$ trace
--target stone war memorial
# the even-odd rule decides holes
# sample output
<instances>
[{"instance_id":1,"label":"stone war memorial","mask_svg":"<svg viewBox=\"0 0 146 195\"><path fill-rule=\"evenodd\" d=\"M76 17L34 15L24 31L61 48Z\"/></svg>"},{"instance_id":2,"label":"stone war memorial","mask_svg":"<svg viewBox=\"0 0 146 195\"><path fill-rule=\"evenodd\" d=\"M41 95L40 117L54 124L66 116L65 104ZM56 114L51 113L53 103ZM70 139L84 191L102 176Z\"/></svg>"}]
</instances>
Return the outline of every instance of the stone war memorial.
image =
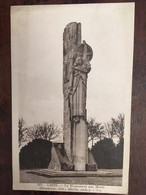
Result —
<instances>
[{"instance_id":1,"label":"stone war memorial","mask_svg":"<svg viewBox=\"0 0 146 195\"><path fill-rule=\"evenodd\" d=\"M64 137L63 136L64 144L54 144L52 150L52 154L51 161L49 165L50 169L59 170L63 170L70 171L68 170L83 171L96 171L97 167L96 163L88 147L88 140L87 117L86 100L87 94L87 83L88 75L91 70L91 66L90 62L92 58L93 54L92 48L84 41L82 43L81 36L81 23L72 22L67 25L64 30L63 37L63 84L64 106L64 116L63 127L64 133L63 131Z\"/></svg>"}]
</instances>

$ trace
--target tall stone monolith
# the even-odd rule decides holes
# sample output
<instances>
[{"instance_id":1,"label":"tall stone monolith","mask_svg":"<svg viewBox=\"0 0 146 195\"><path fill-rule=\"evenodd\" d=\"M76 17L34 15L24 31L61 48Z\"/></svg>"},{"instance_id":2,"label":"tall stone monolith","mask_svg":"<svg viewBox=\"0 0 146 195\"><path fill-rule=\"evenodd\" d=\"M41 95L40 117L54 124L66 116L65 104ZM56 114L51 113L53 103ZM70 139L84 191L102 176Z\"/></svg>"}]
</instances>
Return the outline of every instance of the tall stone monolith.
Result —
<instances>
[{"instance_id":1,"label":"tall stone monolith","mask_svg":"<svg viewBox=\"0 0 146 195\"><path fill-rule=\"evenodd\" d=\"M64 140L65 150L70 161L74 166L76 170L86 170L88 162L88 142L87 119L86 114L87 112L86 108L87 86L87 82L88 74L91 69L90 60L92 59L93 53L91 48L85 41L81 42L81 24L74 22L68 24L64 30L63 39L63 83L64 105Z\"/></svg>"}]
</instances>

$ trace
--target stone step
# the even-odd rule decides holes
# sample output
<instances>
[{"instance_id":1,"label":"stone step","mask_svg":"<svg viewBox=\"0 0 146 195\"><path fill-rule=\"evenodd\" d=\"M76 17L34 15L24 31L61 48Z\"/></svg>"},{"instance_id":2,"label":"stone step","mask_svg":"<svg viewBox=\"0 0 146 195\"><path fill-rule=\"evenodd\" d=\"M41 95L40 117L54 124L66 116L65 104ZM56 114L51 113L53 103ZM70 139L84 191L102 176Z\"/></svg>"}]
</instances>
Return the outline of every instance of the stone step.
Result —
<instances>
[{"instance_id":1,"label":"stone step","mask_svg":"<svg viewBox=\"0 0 146 195\"><path fill-rule=\"evenodd\" d=\"M31 170L27 171L27 173L34 174L46 177L122 177L122 170L99 170L94 172L92 171L54 171L46 169L40 169L38 170Z\"/></svg>"}]
</instances>

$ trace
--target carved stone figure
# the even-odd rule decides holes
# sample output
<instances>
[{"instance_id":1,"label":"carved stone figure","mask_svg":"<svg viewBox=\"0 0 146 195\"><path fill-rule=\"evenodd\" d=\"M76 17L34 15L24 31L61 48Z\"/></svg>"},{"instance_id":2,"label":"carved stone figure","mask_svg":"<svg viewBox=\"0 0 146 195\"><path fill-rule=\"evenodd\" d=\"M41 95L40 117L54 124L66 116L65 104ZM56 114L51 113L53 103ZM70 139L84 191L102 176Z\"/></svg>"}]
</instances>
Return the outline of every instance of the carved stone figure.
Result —
<instances>
[{"instance_id":1,"label":"carved stone figure","mask_svg":"<svg viewBox=\"0 0 146 195\"><path fill-rule=\"evenodd\" d=\"M86 118L86 99L87 81L87 75L90 71L91 70L91 66L89 62L90 59L91 61L92 53L92 49L87 45L85 41L84 41L77 50L76 57L74 62L72 66L72 72L71 72L69 81L68 90L66 90L67 96L68 99L69 97L69 103L71 110L71 119L74 117L79 116L84 116L82 117ZM88 49L90 51L87 53Z\"/></svg>"},{"instance_id":2,"label":"carved stone figure","mask_svg":"<svg viewBox=\"0 0 146 195\"><path fill-rule=\"evenodd\" d=\"M86 99L87 81L87 75L91 68L90 69L90 64L85 61L85 63L82 58L78 57L75 62L73 68L73 73L72 90L72 114L71 112L72 117L77 116L84 116L85 118L86 114L85 110L86 108Z\"/></svg>"}]
</instances>

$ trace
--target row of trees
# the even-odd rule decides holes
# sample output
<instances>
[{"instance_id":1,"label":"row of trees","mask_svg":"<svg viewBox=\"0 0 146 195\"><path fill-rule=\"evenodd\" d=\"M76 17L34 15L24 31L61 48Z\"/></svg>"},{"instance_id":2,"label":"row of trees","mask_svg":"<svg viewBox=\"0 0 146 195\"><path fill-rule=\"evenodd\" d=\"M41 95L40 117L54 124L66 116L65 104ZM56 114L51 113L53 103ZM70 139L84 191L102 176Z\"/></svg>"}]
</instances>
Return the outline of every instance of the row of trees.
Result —
<instances>
[{"instance_id":1,"label":"row of trees","mask_svg":"<svg viewBox=\"0 0 146 195\"><path fill-rule=\"evenodd\" d=\"M119 141L123 139L124 133L124 114L119 114L117 118L111 118L111 121L108 123L103 124L101 123L97 123L94 118L91 118L88 122L88 142L92 142L92 148L93 146L95 141L100 141L105 138L111 139L118 138L119 140Z\"/></svg>"},{"instance_id":2,"label":"row of trees","mask_svg":"<svg viewBox=\"0 0 146 195\"><path fill-rule=\"evenodd\" d=\"M25 122L23 118L20 118L18 123L19 135L19 147L20 147L24 144L22 143L27 143L33 140L40 139L51 141L55 140L60 134L62 132L61 128L60 128L53 123L53 122L49 124L50 123L45 122L41 124L36 124L32 126L28 127Z\"/></svg>"},{"instance_id":3,"label":"row of trees","mask_svg":"<svg viewBox=\"0 0 146 195\"><path fill-rule=\"evenodd\" d=\"M96 162L97 162L98 168L122 168L123 164L123 159L124 127L124 114L119 114L117 118L111 118L111 122L103 124L96 122L95 119L91 118L88 122L88 142L90 146L91 150ZM30 149L28 152L28 147L24 147L23 149L24 143L31 143L32 141L39 140L44 140L50 141L50 143L56 139L62 132L62 130L57 126L53 123L48 124L50 123L45 122L41 124L36 124L32 126L28 127L23 119L21 118L18 123L19 129L19 145L22 148L20 154L21 160L24 159L22 154L26 149L26 154L30 153ZM115 139L119 139L118 140L117 146L115 143ZM31 147L31 144L27 145ZM37 143L39 142L34 142Z\"/></svg>"},{"instance_id":4,"label":"row of trees","mask_svg":"<svg viewBox=\"0 0 146 195\"><path fill-rule=\"evenodd\" d=\"M100 141L105 138L114 139L112 138L117 138L120 140L122 140L124 135L124 114L119 114L117 118L111 118L111 121L108 123L103 124L101 123L96 122L94 118L91 118L88 122L88 143L92 142L91 147L93 147L95 141ZM20 118L18 123L19 135L19 146L21 146L23 142L28 142L32 140L39 139L43 139L51 141L55 140L60 134L62 131L60 128L53 123L47 124L49 123L45 122L41 124L36 124L30 127L26 126L26 124L23 118Z\"/></svg>"}]
</instances>

